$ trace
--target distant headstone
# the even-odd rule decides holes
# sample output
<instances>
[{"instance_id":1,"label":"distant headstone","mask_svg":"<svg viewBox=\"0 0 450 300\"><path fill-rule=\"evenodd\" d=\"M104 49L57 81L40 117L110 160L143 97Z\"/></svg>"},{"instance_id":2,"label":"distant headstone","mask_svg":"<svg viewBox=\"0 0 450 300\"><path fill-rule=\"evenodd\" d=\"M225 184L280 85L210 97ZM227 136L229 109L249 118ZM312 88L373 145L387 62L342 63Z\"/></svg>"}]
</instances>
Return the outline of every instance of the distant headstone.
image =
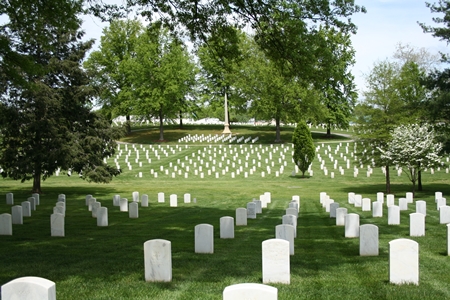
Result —
<instances>
[{"instance_id":1,"label":"distant headstone","mask_svg":"<svg viewBox=\"0 0 450 300\"><path fill-rule=\"evenodd\" d=\"M1 286L1 299L7 300L20 299L27 299L31 300L35 299L44 300L56 300L56 287L55 283L51 281L44 278L38 277L33 277L23 277L15 279Z\"/></svg>"},{"instance_id":2,"label":"distant headstone","mask_svg":"<svg viewBox=\"0 0 450 300\"><path fill-rule=\"evenodd\" d=\"M235 214L236 226L246 226L247 224L247 209L245 208L237 208Z\"/></svg>"},{"instance_id":3,"label":"distant headstone","mask_svg":"<svg viewBox=\"0 0 450 300\"><path fill-rule=\"evenodd\" d=\"M0 235L12 235L12 218L11 214L5 213L1 214L0 215Z\"/></svg>"},{"instance_id":4,"label":"distant headstone","mask_svg":"<svg viewBox=\"0 0 450 300\"><path fill-rule=\"evenodd\" d=\"M220 238L223 239L233 239L234 237L234 218L229 216L225 216L220 218Z\"/></svg>"},{"instance_id":5,"label":"distant headstone","mask_svg":"<svg viewBox=\"0 0 450 300\"><path fill-rule=\"evenodd\" d=\"M30 203L31 210L34 211L36 210L36 198L34 197L30 197L26 199L28 200L27 201L31 202Z\"/></svg>"},{"instance_id":6,"label":"distant headstone","mask_svg":"<svg viewBox=\"0 0 450 300\"><path fill-rule=\"evenodd\" d=\"M171 194L170 197L170 207L177 207L177 195L175 194Z\"/></svg>"},{"instance_id":7,"label":"distant headstone","mask_svg":"<svg viewBox=\"0 0 450 300\"><path fill-rule=\"evenodd\" d=\"M397 284L412 284L419 285L419 247L418 243L412 240L401 238L389 242L389 279L390 283Z\"/></svg>"},{"instance_id":8,"label":"distant headstone","mask_svg":"<svg viewBox=\"0 0 450 300\"><path fill-rule=\"evenodd\" d=\"M158 203L164 203L165 201L165 196L163 192L159 192L158 195Z\"/></svg>"},{"instance_id":9,"label":"distant headstone","mask_svg":"<svg viewBox=\"0 0 450 300\"><path fill-rule=\"evenodd\" d=\"M92 206L94 202L95 204L96 200L96 199L91 197L90 199L89 197L88 204L88 210L91 211L92 211Z\"/></svg>"},{"instance_id":10,"label":"distant headstone","mask_svg":"<svg viewBox=\"0 0 450 300\"><path fill-rule=\"evenodd\" d=\"M167 240L159 239L152 239L154 240L149 240L144 243L144 258L145 280L148 282L172 282L172 263L171 242Z\"/></svg>"},{"instance_id":11,"label":"distant headstone","mask_svg":"<svg viewBox=\"0 0 450 300\"><path fill-rule=\"evenodd\" d=\"M120 199L121 199L120 195L117 194L113 196L113 206L120 206Z\"/></svg>"},{"instance_id":12,"label":"distant headstone","mask_svg":"<svg viewBox=\"0 0 450 300\"><path fill-rule=\"evenodd\" d=\"M92 210L91 209L92 216L93 218L97 218L97 209L101 207L101 203L96 201L94 202L93 202L91 206Z\"/></svg>"},{"instance_id":13,"label":"distant headstone","mask_svg":"<svg viewBox=\"0 0 450 300\"><path fill-rule=\"evenodd\" d=\"M58 197L57 202L64 202L65 204L66 200L66 195L64 194L59 194Z\"/></svg>"},{"instance_id":14,"label":"distant headstone","mask_svg":"<svg viewBox=\"0 0 450 300\"><path fill-rule=\"evenodd\" d=\"M184 203L191 203L191 194L187 193L185 193L184 196Z\"/></svg>"},{"instance_id":15,"label":"distant headstone","mask_svg":"<svg viewBox=\"0 0 450 300\"><path fill-rule=\"evenodd\" d=\"M200 224L195 226L195 253L210 253L210 254L214 253L214 237L213 226L209 224Z\"/></svg>"},{"instance_id":16,"label":"distant headstone","mask_svg":"<svg viewBox=\"0 0 450 300\"><path fill-rule=\"evenodd\" d=\"M86 195L85 200L85 205L88 206L89 205L89 201L91 197L92 198L94 197L90 194L87 194L89 195Z\"/></svg>"},{"instance_id":17,"label":"distant headstone","mask_svg":"<svg viewBox=\"0 0 450 300\"><path fill-rule=\"evenodd\" d=\"M345 237L348 238L354 238L359 237L359 230L360 224L359 215L354 213L350 213L345 216Z\"/></svg>"},{"instance_id":18,"label":"distant headstone","mask_svg":"<svg viewBox=\"0 0 450 300\"><path fill-rule=\"evenodd\" d=\"M35 198L35 205L40 205L40 194L38 193L33 193L32 196L33 197Z\"/></svg>"},{"instance_id":19,"label":"distant headstone","mask_svg":"<svg viewBox=\"0 0 450 300\"><path fill-rule=\"evenodd\" d=\"M19 225L23 224L23 209L21 205L16 205L11 208L12 224L16 224Z\"/></svg>"},{"instance_id":20,"label":"distant headstone","mask_svg":"<svg viewBox=\"0 0 450 300\"><path fill-rule=\"evenodd\" d=\"M377 195L377 202L385 203L384 202L384 193L382 192L378 192Z\"/></svg>"},{"instance_id":21,"label":"distant headstone","mask_svg":"<svg viewBox=\"0 0 450 300\"><path fill-rule=\"evenodd\" d=\"M129 217L130 218L138 218L139 216L139 205L138 203L133 201L134 202L130 202L128 207Z\"/></svg>"},{"instance_id":22,"label":"distant headstone","mask_svg":"<svg viewBox=\"0 0 450 300\"><path fill-rule=\"evenodd\" d=\"M416 201L416 211L417 213L421 213L425 215L426 217L426 201L421 200L417 200L419 201Z\"/></svg>"},{"instance_id":23,"label":"distant headstone","mask_svg":"<svg viewBox=\"0 0 450 300\"><path fill-rule=\"evenodd\" d=\"M31 217L31 203L29 201L25 201L21 203L23 215L25 217Z\"/></svg>"},{"instance_id":24,"label":"distant headstone","mask_svg":"<svg viewBox=\"0 0 450 300\"><path fill-rule=\"evenodd\" d=\"M360 236L360 256L378 256L379 252L379 231L377 226L372 224L365 224L360 226L359 234Z\"/></svg>"},{"instance_id":25,"label":"distant headstone","mask_svg":"<svg viewBox=\"0 0 450 300\"><path fill-rule=\"evenodd\" d=\"M256 205L256 214L261 214L262 212L262 201L260 200L253 200L253 201Z\"/></svg>"},{"instance_id":26,"label":"distant headstone","mask_svg":"<svg viewBox=\"0 0 450 300\"><path fill-rule=\"evenodd\" d=\"M410 216L410 236L417 236L415 237L421 236L425 236L425 215L421 213L411 213Z\"/></svg>"},{"instance_id":27,"label":"distant headstone","mask_svg":"<svg viewBox=\"0 0 450 300\"><path fill-rule=\"evenodd\" d=\"M348 209L347 208L343 208L339 207L341 208L336 209L336 226L345 226L345 216L347 215L348 211Z\"/></svg>"},{"instance_id":28,"label":"distant headstone","mask_svg":"<svg viewBox=\"0 0 450 300\"><path fill-rule=\"evenodd\" d=\"M107 227L108 225L108 211L107 207L99 207L97 210L97 226L100 227Z\"/></svg>"},{"instance_id":29,"label":"distant headstone","mask_svg":"<svg viewBox=\"0 0 450 300\"><path fill-rule=\"evenodd\" d=\"M119 202L120 211L123 212L128 212L128 199L125 198L121 198Z\"/></svg>"},{"instance_id":30,"label":"distant headstone","mask_svg":"<svg viewBox=\"0 0 450 300\"><path fill-rule=\"evenodd\" d=\"M382 217L383 215L383 203L379 201L374 201L376 202L372 202L372 217Z\"/></svg>"},{"instance_id":31,"label":"distant headstone","mask_svg":"<svg viewBox=\"0 0 450 300\"><path fill-rule=\"evenodd\" d=\"M13 193L7 193L6 196L6 204L9 205L14 205L14 197Z\"/></svg>"},{"instance_id":32,"label":"distant headstone","mask_svg":"<svg viewBox=\"0 0 450 300\"><path fill-rule=\"evenodd\" d=\"M139 192L135 191L133 193L132 191L132 196L133 202L139 202Z\"/></svg>"},{"instance_id":33,"label":"distant headstone","mask_svg":"<svg viewBox=\"0 0 450 300\"><path fill-rule=\"evenodd\" d=\"M393 205L388 207L388 225L400 225L400 210L399 206L398 206Z\"/></svg>"},{"instance_id":34,"label":"distant headstone","mask_svg":"<svg viewBox=\"0 0 450 300\"><path fill-rule=\"evenodd\" d=\"M263 284L272 283L290 284L290 244L288 241L280 239L270 239L262 242L262 274Z\"/></svg>"},{"instance_id":35,"label":"distant headstone","mask_svg":"<svg viewBox=\"0 0 450 300\"><path fill-rule=\"evenodd\" d=\"M256 219L256 203L252 202L248 202L250 203L247 203L247 219Z\"/></svg>"},{"instance_id":36,"label":"distant headstone","mask_svg":"<svg viewBox=\"0 0 450 300\"><path fill-rule=\"evenodd\" d=\"M275 238L278 239L282 239L288 241L290 245L290 255L294 255L294 246L295 230L294 226L287 224L280 224L282 225L277 225L275 229Z\"/></svg>"},{"instance_id":37,"label":"distant headstone","mask_svg":"<svg viewBox=\"0 0 450 300\"><path fill-rule=\"evenodd\" d=\"M278 300L278 292L277 288L270 286L262 284L252 283L242 283L228 286L224 289L223 294L223 300L248 300L252 299L265 300Z\"/></svg>"},{"instance_id":38,"label":"distant headstone","mask_svg":"<svg viewBox=\"0 0 450 300\"><path fill-rule=\"evenodd\" d=\"M264 193L265 197L267 203L271 203L271 192L266 192Z\"/></svg>"},{"instance_id":39,"label":"distant headstone","mask_svg":"<svg viewBox=\"0 0 450 300\"><path fill-rule=\"evenodd\" d=\"M141 206L144 207L148 207L149 205L149 201L148 196L147 194L143 194L141 197Z\"/></svg>"},{"instance_id":40,"label":"distant headstone","mask_svg":"<svg viewBox=\"0 0 450 300\"><path fill-rule=\"evenodd\" d=\"M51 218L51 236L62 237L66 236L65 235L65 224L64 215L56 213L57 214L52 214L50 220Z\"/></svg>"},{"instance_id":41,"label":"distant headstone","mask_svg":"<svg viewBox=\"0 0 450 300\"><path fill-rule=\"evenodd\" d=\"M439 211L440 219L440 224L446 224L450 223L450 206L441 206Z\"/></svg>"}]
</instances>

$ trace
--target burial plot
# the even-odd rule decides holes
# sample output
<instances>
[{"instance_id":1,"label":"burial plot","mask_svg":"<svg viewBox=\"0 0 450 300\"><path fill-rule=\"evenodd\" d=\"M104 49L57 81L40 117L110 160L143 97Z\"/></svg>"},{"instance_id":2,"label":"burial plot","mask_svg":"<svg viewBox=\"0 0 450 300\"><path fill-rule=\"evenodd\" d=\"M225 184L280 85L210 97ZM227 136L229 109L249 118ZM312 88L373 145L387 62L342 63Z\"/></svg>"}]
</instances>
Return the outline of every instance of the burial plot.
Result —
<instances>
[{"instance_id":1,"label":"burial plot","mask_svg":"<svg viewBox=\"0 0 450 300\"><path fill-rule=\"evenodd\" d=\"M99 207L97 210L97 226L100 227L107 227L108 225L108 211L107 207Z\"/></svg>"},{"instance_id":2,"label":"burial plot","mask_svg":"<svg viewBox=\"0 0 450 300\"><path fill-rule=\"evenodd\" d=\"M161 239L152 239L154 240L149 240L144 243L144 255L145 277L146 282L172 282L172 264L171 243L170 241Z\"/></svg>"},{"instance_id":3,"label":"burial plot","mask_svg":"<svg viewBox=\"0 0 450 300\"><path fill-rule=\"evenodd\" d=\"M149 201L148 196L147 194L143 194L141 197L141 206L144 207L148 207L149 205Z\"/></svg>"},{"instance_id":4,"label":"burial plot","mask_svg":"<svg viewBox=\"0 0 450 300\"><path fill-rule=\"evenodd\" d=\"M213 226L209 224L200 224L195 226L195 253L206 253L210 254L214 253L214 237Z\"/></svg>"},{"instance_id":5,"label":"burial plot","mask_svg":"<svg viewBox=\"0 0 450 300\"><path fill-rule=\"evenodd\" d=\"M398 206L393 205L388 207L388 225L400 225L400 210L399 206Z\"/></svg>"},{"instance_id":6,"label":"burial plot","mask_svg":"<svg viewBox=\"0 0 450 300\"><path fill-rule=\"evenodd\" d=\"M247 203L247 219L256 219L256 203L252 202L248 202L250 203Z\"/></svg>"},{"instance_id":7,"label":"burial plot","mask_svg":"<svg viewBox=\"0 0 450 300\"><path fill-rule=\"evenodd\" d=\"M3 213L4 214L0 214L0 235L12 235L12 218L11 214Z\"/></svg>"},{"instance_id":8,"label":"burial plot","mask_svg":"<svg viewBox=\"0 0 450 300\"><path fill-rule=\"evenodd\" d=\"M51 220L51 236L58 237L64 237L65 235L65 224L64 215L57 213L56 214L52 214L50 218Z\"/></svg>"},{"instance_id":9,"label":"burial plot","mask_svg":"<svg viewBox=\"0 0 450 300\"><path fill-rule=\"evenodd\" d=\"M225 216L220 218L220 238L223 239L233 239L234 237L234 218L229 216Z\"/></svg>"},{"instance_id":10,"label":"burial plot","mask_svg":"<svg viewBox=\"0 0 450 300\"><path fill-rule=\"evenodd\" d=\"M28 276L15 279L1 286L1 299L8 300L21 299L34 300L32 299L47 300L56 300L56 287L55 283L51 281L44 278Z\"/></svg>"},{"instance_id":11,"label":"burial plot","mask_svg":"<svg viewBox=\"0 0 450 300\"><path fill-rule=\"evenodd\" d=\"M406 239L397 239L389 242L389 279L390 283L397 284L412 284L419 285L419 247L418 243L412 240Z\"/></svg>"},{"instance_id":12,"label":"burial plot","mask_svg":"<svg viewBox=\"0 0 450 300\"><path fill-rule=\"evenodd\" d=\"M278 300L278 292L277 288L270 286L262 284L252 283L241 283L239 284L231 285L226 287L223 292L223 300L248 300L252 299L265 300Z\"/></svg>"},{"instance_id":13,"label":"burial plot","mask_svg":"<svg viewBox=\"0 0 450 300\"><path fill-rule=\"evenodd\" d=\"M372 224L365 224L360 226L359 230L360 240L360 256L378 256L379 252L379 231L377 226Z\"/></svg>"},{"instance_id":14,"label":"burial plot","mask_svg":"<svg viewBox=\"0 0 450 300\"><path fill-rule=\"evenodd\" d=\"M136 202L130 202L129 205L128 209L129 211L129 218L138 218L139 216L139 204Z\"/></svg>"},{"instance_id":15,"label":"burial plot","mask_svg":"<svg viewBox=\"0 0 450 300\"><path fill-rule=\"evenodd\" d=\"M345 226L345 218L347 214L348 210L347 208L341 208L341 207L336 209L336 226Z\"/></svg>"},{"instance_id":16,"label":"burial plot","mask_svg":"<svg viewBox=\"0 0 450 300\"><path fill-rule=\"evenodd\" d=\"M440 219L440 224L446 224L450 223L450 206L441 206L439 211Z\"/></svg>"},{"instance_id":17,"label":"burial plot","mask_svg":"<svg viewBox=\"0 0 450 300\"><path fill-rule=\"evenodd\" d=\"M171 194L170 197L170 207L177 207L177 195L175 194Z\"/></svg>"},{"instance_id":18,"label":"burial plot","mask_svg":"<svg viewBox=\"0 0 450 300\"><path fill-rule=\"evenodd\" d=\"M286 224L291 225L294 227L294 237L297 237L297 217L294 215L283 215L282 218L282 224Z\"/></svg>"},{"instance_id":19,"label":"burial plot","mask_svg":"<svg viewBox=\"0 0 450 300\"><path fill-rule=\"evenodd\" d=\"M421 213L411 213L410 216L410 236L414 236L418 237L421 236L425 236L425 215Z\"/></svg>"},{"instance_id":20,"label":"burial plot","mask_svg":"<svg viewBox=\"0 0 450 300\"><path fill-rule=\"evenodd\" d=\"M236 221L236 226L246 226L247 224L247 209L245 208L237 208L235 213Z\"/></svg>"},{"instance_id":21,"label":"burial plot","mask_svg":"<svg viewBox=\"0 0 450 300\"><path fill-rule=\"evenodd\" d=\"M13 193L7 193L6 196L6 204L9 205L14 205L14 197Z\"/></svg>"},{"instance_id":22,"label":"burial plot","mask_svg":"<svg viewBox=\"0 0 450 300\"><path fill-rule=\"evenodd\" d=\"M287 224L280 224L282 225L277 225L275 229L275 235L276 239L282 239L288 241L290 246L290 255L294 255L294 246L295 230L294 226Z\"/></svg>"},{"instance_id":23,"label":"burial plot","mask_svg":"<svg viewBox=\"0 0 450 300\"><path fill-rule=\"evenodd\" d=\"M417 213L421 213L426 216L426 202L422 200L418 200L417 202L416 200L416 211Z\"/></svg>"},{"instance_id":24,"label":"burial plot","mask_svg":"<svg viewBox=\"0 0 450 300\"><path fill-rule=\"evenodd\" d=\"M280 239L270 239L262 242L262 276L264 284L269 283L273 283L290 284L290 244L288 241Z\"/></svg>"},{"instance_id":25,"label":"burial plot","mask_svg":"<svg viewBox=\"0 0 450 300\"><path fill-rule=\"evenodd\" d=\"M358 214L350 213L345 216L345 237L348 238L354 238L359 237L359 231L360 223L359 216Z\"/></svg>"},{"instance_id":26,"label":"burial plot","mask_svg":"<svg viewBox=\"0 0 450 300\"><path fill-rule=\"evenodd\" d=\"M29 201L25 201L21 203L23 215L25 217L30 217L31 215L31 203Z\"/></svg>"},{"instance_id":27,"label":"burial plot","mask_svg":"<svg viewBox=\"0 0 450 300\"><path fill-rule=\"evenodd\" d=\"M372 217L382 217L383 215L383 203L378 201L372 203Z\"/></svg>"},{"instance_id":28,"label":"burial plot","mask_svg":"<svg viewBox=\"0 0 450 300\"><path fill-rule=\"evenodd\" d=\"M11 212L12 220L12 224L19 225L23 224L23 210L21 205L16 205L12 207Z\"/></svg>"}]
</instances>

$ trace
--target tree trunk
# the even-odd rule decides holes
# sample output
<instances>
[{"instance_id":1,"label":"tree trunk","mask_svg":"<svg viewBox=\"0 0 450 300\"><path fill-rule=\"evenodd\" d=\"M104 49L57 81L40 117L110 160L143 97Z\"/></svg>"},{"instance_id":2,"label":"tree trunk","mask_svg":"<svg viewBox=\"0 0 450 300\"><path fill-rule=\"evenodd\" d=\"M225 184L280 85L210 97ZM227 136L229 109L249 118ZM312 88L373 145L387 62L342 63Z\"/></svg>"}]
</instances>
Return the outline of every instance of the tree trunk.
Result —
<instances>
[{"instance_id":1,"label":"tree trunk","mask_svg":"<svg viewBox=\"0 0 450 300\"><path fill-rule=\"evenodd\" d=\"M414 196L415 193L416 181L412 181L413 186L412 189L412 193Z\"/></svg>"},{"instance_id":2,"label":"tree trunk","mask_svg":"<svg viewBox=\"0 0 450 300\"><path fill-rule=\"evenodd\" d=\"M276 136L275 143L280 143L282 142L281 137L280 119L279 117L276 117Z\"/></svg>"},{"instance_id":3,"label":"tree trunk","mask_svg":"<svg viewBox=\"0 0 450 300\"><path fill-rule=\"evenodd\" d=\"M182 113L182 112L180 109L179 114L179 129L183 129Z\"/></svg>"},{"instance_id":4,"label":"tree trunk","mask_svg":"<svg viewBox=\"0 0 450 300\"><path fill-rule=\"evenodd\" d=\"M331 126L329 122L327 125L327 126L326 130L327 128L326 135L327 137L331 137Z\"/></svg>"},{"instance_id":5,"label":"tree trunk","mask_svg":"<svg viewBox=\"0 0 450 300\"><path fill-rule=\"evenodd\" d=\"M159 140L162 141L164 140L163 125L163 118L162 107L159 111L160 127L159 125L160 136Z\"/></svg>"},{"instance_id":6,"label":"tree trunk","mask_svg":"<svg viewBox=\"0 0 450 300\"><path fill-rule=\"evenodd\" d=\"M37 193L41 194L41 173L39 171L35 171L35 173L33 177L33 186L32 193Z\"/></svg>"},{"instance_id":7,"label":"tree trunk","mask_svg":"<svg viewBox=\"0 0 450 300\"><path fill-rule=\"evenodd\" d=\"M130 115L126 115L126 129L127 135L131 134L131 124Z\"/></svg>"},{"instance_id":8,"label":"tree trunk","mask_svg":"<svg viewBox=\"0 0 450 300\"><path fill-rule=\"evenodd\" d=\"M422 191L423 190L422 183L421 174L421 170L419 170L418 173L418 181L417 179L418 183L418 191Z\"/></svg>"},{"instance_id":9,"label":"tree trunk","mask_svg":"<svg viewBox=\"0 0 450 300\"><path fill-rule=\"evenodd\" d=\"M386 167L386 193L389 194L391 193L390 178L390 174L389 165L384 166Z\"/></svg>"}]
</instances>

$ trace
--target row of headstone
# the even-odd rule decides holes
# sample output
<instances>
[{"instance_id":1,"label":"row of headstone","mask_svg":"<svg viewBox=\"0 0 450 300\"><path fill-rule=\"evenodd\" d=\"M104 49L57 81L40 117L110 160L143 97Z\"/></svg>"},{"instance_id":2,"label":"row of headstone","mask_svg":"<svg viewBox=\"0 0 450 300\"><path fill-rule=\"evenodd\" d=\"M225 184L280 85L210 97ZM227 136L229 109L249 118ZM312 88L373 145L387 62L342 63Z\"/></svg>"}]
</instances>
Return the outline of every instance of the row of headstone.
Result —
<instances>
[{"instance_id":1,"label":"row of headstone","mask_svg":"<svg viewBox=\"0 0 450 300\"><path fill-rule=\"evenodd\" d=\"M37 193L33 193L32 196L27 199L27 201L33 202L33 205L34 209L32 210L36 210L36 205L40 205L40 195ZM6 204L9 205L14 205L14 194L12 193L6 193ZM33 198L33 200L30 199Z\"/></svg>"}]
</instances>

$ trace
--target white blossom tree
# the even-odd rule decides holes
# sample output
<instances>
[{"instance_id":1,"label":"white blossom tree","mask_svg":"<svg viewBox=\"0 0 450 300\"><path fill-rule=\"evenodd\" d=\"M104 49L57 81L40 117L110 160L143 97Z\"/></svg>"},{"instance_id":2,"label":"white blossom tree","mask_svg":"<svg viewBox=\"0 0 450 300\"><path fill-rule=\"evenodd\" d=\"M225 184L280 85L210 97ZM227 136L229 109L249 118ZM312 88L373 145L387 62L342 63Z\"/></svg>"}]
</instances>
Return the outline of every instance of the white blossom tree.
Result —
<instances>
[{"instance_id":1,"label":"white blossom tree","mask_svg":"<svg viewBox=\"0 0 450 300\"><path fill-rule=\"evenodd\" d=\"M434 130L431 126L427 125L410 124L408 125L402 125L395 128L392 134L392 139L385 149L377 148L381 153L381 158L388 160L393 165L404 167L408 170L407 175L413 186L412 191L414 194L418 175L421 171L427 168L432 168L444 165L443 164L440 158L440 152L443 146L441 142L437 142Z\"/></svg>"}]
</instances>

